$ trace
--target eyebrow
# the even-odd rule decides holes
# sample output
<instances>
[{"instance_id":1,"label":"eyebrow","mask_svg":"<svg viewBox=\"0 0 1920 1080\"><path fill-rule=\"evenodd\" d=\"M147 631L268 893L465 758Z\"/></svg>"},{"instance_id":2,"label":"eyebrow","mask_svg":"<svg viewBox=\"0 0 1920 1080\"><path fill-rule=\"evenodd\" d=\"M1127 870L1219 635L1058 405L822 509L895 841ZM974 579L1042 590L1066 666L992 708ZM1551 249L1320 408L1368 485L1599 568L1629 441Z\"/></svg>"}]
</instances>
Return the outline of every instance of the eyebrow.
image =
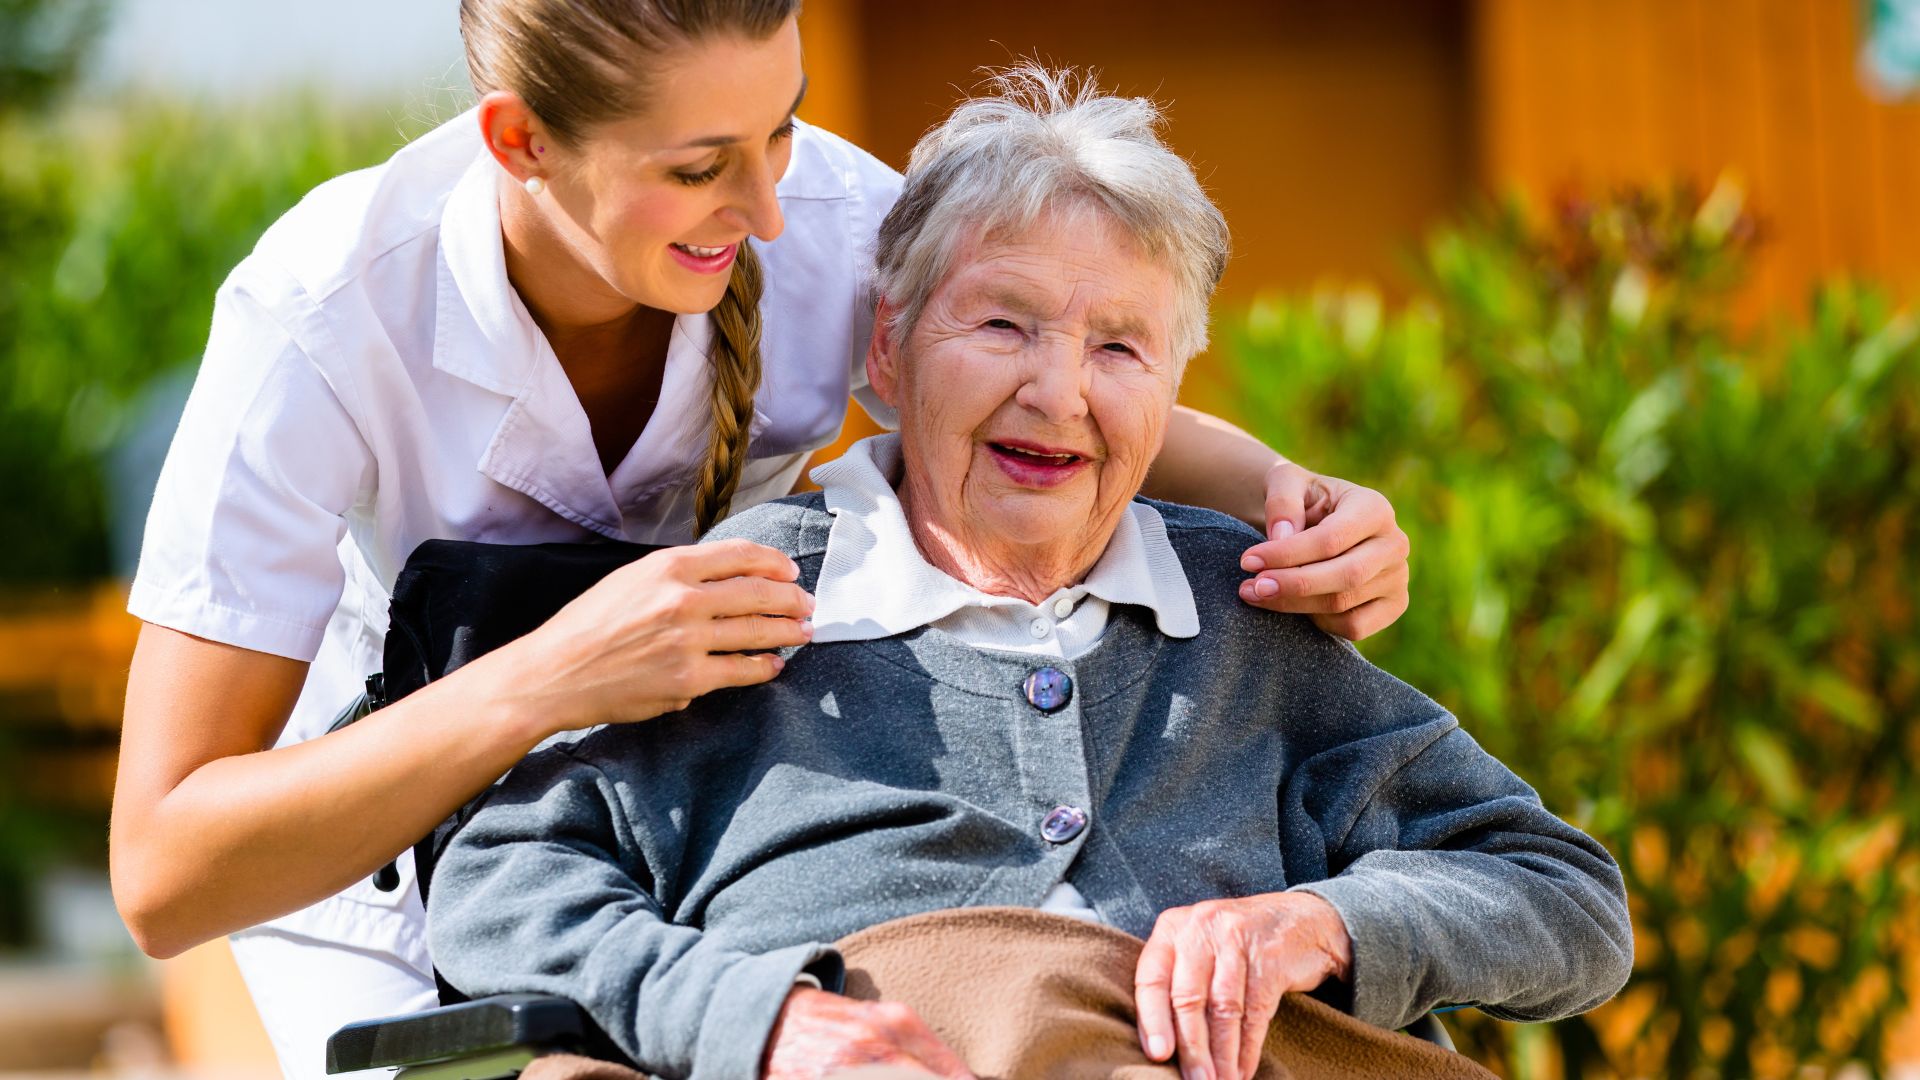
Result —
<instances>
[{"instance_id":1,"label":"eyebrow","mask_svg":"<svg viewBox=\"0 0 1920 1080\"><path fill-rule=\"evenodd\" d=\"M1154 340L1154 335L1147 319L1135 312L1125 312L1096 317L1089 326L1098 336ZM996 283L985 290L985 298L992 305L1010 309L1024 316L1042 317L1036 298L1023 290Z\"/></svg>"},{"instance_id":2,"label":"eyebrow","mask_svg":"<svg viewBox=\"0 0 1920 1080\"><path fill-rule=\"evenodd\" d=\"M728 135L717 135L698 138L681 144L673 149L716 148L747 141L745 137ZM789 120L795 114L806 96L810 77L803 75L802 85L787 113Z\"/></svg>"}]
</instances>

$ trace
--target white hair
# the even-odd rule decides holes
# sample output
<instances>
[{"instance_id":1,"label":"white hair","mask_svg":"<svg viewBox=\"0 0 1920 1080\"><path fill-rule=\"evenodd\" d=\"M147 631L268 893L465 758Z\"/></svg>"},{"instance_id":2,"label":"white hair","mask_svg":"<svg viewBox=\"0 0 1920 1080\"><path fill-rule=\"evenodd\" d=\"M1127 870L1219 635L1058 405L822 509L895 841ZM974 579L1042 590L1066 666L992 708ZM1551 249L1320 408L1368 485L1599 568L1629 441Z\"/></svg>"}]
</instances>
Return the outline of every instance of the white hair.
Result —
<instances>
[{"instance_id":1,"label":"white hair","mask_svg":"<svg viewBox=\"0 0 1920 1080\"><path fill-rule=\"evenodd\" d=\"M1028 62L998 73L989 81L994 93L968 100L917 142L906 171L903 191L880 227L876 260L877 288L893 309L891 328L898 335L910 331L963 243L1001 231L1025 229L1050 210L1077 203L1095 206L1175 278L1177 298L1171 321L1175 359L1183 362L1206 347L1210 298L1225 269L1230 244L1226 223L1185 162L1159 138L1162 111L1149 99L1102 95L1092 79Z\"/></svg>"}]
</instances>

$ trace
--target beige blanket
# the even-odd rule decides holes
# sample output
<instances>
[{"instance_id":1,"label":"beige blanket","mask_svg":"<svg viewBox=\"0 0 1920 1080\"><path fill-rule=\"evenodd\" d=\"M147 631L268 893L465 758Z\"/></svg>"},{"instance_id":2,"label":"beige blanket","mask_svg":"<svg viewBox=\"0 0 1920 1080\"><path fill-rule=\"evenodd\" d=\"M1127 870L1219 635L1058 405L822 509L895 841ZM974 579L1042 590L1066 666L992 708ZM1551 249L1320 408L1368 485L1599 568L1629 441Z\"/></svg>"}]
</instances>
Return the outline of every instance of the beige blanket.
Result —
<instances>
[{"instance_id":1,"label":"beige blanket","mask_svg":"<svg viewBox=\"0 0 1920 1080\"><path fill-rule=\"evenodd\" d=\"M984 1080L1178 1080L1178 1069L1149 1061L1139 1047L1133 1004L1133 975L1143 942L1127 934L1098 924L1028 909L981 908L942 911L900 919L855 933L837 944L848 966L845 994L856 999L906 1002ZM1262 1080L1402 1079L1489 1080L1494 1074L1458 1055L1417 1039L1373 1027L1296 993L1285 999L1270 1029L1259 1075ZM564 1054L539 1059L523 1073L524 1080L635 1080L634 1071ZM912 1076L899 1070L859 1070L859 1077Z\"/></svg>"}]
</instances>

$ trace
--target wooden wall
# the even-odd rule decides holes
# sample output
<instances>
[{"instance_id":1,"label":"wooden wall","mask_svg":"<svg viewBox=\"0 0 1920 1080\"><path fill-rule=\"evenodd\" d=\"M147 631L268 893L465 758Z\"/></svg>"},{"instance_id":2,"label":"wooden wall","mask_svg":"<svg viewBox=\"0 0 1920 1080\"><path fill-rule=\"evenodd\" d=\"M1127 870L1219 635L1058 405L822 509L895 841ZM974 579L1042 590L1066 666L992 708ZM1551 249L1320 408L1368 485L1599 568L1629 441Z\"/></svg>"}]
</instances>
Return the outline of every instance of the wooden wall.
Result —
<instances>
[{"instance_id":1,"label":"wooden wall","mask_svg":"<svg viewBox=\"0 0 1920 1080\"><path fill-rule=\"evenodd\" d=\"M1150 95L1168 107L1170 143L1194 164L1234 228L1235 252L1222 299L1243 302L1261 288L1306 286L1326 277L1396 279L1401 253L1432 219L1457 205L1471 188L1473 167L1467 6L1464 0L1371 0L1362 4L1283 0L1216 0L1177 6L1158 0L974 0L963 3L902 3L895 0L808 0L809 64L816 88L829 79L860 83L859 102L833 104L841 129L895 167L902 167L914 141L980 81L979 68L1029 56L1100 71L1102 84L1120 92Z\"/></svg>"},{"instance_id":2,"label":"wooden wall","mask_svg":"<svg viewBox=\"0 0 1920 1080\"><path fill-rule=\"evenodd\" d=\"M1545 197L1572 181L1593 190L1617 183L1683 176L1709 186L1725 171L1742 179L1761 222L1763 245L1751 296L1757 312L1801 309L1813 281L1841 273L1883 279L1908 298L1920 297L1920 103L1875 101L1858 75L1860 2L1840 0L1477 0L1472 24L1479 183Z\"/></svg>"},{"instance_id":3,"label":"wooden wall","mask_svg":"<svg viewBox=\"0 0 1920 1080\"><path fill-rule=\"evenodd\" d=\"M1687 177L1706 187L1726 173L1744 184L1765 236L1751 297L1759 312L1798 309L1813 281L1841 273L1877 277L1907 297L1920 297L1920 101L1875 101L1858 76L1861 2L1846 0L1215 0L1180 5L1142 0L970 0L966 3L904 3L897 0L809 0L805 17L814 87L806 112L900 166L913 140L977 80L976 67L1036 53L1055 62L1098 66L1110 86L1170 103L1172 143L1198 165L1235 229L1236 257L1221 298L1230 305L1268 287L1301 288L1321 279L1363 276L1398 284L1399 259L1424 229L1475 193L1516 188L1541 201L1571 186L1595 193L1617 184Z\"/></svg>"}]
</instances>

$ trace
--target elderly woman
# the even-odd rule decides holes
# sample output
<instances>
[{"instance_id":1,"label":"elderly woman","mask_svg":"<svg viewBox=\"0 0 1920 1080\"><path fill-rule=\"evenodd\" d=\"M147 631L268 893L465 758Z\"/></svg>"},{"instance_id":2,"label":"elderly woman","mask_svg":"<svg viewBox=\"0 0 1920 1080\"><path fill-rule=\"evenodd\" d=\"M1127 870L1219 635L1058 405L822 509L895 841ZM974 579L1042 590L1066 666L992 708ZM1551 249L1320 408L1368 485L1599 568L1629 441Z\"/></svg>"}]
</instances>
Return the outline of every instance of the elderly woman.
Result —
<instances>
[{"instance_id":1,"label":"elderly woman","mask_svg":"<svg viewBox=\"0 0 1920 1080\"><path fill-rule=\"evenodd\" d=\"M903 194L880 231L881 316L867 359L873 388L900 412L900 435L869 440L814 475L825 490L746 511L707 538L756 540L787 552L817 599L811 644L791 653L774 683L713 695L651 723L607 729L528 760L480 808L441 859L430 901L430 943L448 981L470 994L536 990L575 998L639 1067L665 1077L818 1076L838 1066L884 1060L964 1076L951 1052L898 1009L840 998L835 940L891 920L943 910L1007 905L1075 915L1147 939L1135 976L1140 1052L1197 1076L1250 1076L1283 993L1316 990L1367 1023L1397 1028L1442 1003L1474 1003L1501 1017L1545 1020L1593 1007L1620 987L1632 956L1622 880L1602 846L1560 820L1438 706L1302 619L1239 604L1229 555L1254 539L1248 527L1220 515L1136 497L1165 433L1185 362L1204 346L1208 301L1227 259L1227 229L1186 165L1158 141L1155 108L1027 70L959 110L915 149Z\"/></svg>"}]
</instances>

